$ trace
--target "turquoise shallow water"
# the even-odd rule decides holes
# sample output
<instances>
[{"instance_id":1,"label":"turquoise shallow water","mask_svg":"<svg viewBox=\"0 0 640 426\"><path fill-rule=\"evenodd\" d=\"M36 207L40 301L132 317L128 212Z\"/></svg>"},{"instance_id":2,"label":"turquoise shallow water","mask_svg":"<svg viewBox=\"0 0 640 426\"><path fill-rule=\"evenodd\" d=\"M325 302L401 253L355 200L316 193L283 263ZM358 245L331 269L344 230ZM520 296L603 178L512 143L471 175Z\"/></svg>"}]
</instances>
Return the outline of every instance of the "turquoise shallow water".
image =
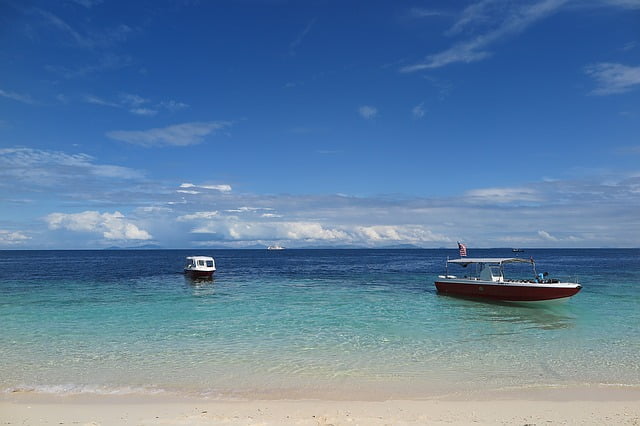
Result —
<instances>
[{"instance_id":1,"label":"turquoise shallow water","mask_svg":"<svg viewBox=\"0 0 640 426\"><path fill-rule=\"evenodd\" d=\"M457 256L453 250L309 250L261 251L202 250L102 251L0 251L0 392L94 393L169 392L218 397L425 397L452 392L517 387L598 384L640 385L640 249L600 250L529 250L521 255L535 257L539 268L557 276L578 276L584 289L565 304L532 307L471 301L437 295L432 281L443 271L445 258ZM219 268L212 282L191 282L180 273L185 256L194 254L213 255ZM511 250L473 250L472 256L512 256Z\"/></svg>"}]
</instances>

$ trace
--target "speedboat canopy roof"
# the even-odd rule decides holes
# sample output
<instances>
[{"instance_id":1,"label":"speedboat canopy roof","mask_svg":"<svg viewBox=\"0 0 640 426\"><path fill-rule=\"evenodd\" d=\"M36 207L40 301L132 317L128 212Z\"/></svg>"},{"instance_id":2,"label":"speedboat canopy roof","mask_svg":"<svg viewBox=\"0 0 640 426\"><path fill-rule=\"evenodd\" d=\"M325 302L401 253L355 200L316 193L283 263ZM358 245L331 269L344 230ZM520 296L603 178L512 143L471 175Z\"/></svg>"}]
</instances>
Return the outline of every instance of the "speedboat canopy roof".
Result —
<instances>
[{"instance_id":1,"label":"speedboat canopy roof","mask_svg":"<svg viewBox=\"0 0 640 426\"><path fill-rule=\"evenodd\" d=\"M463 266L467 266L469 264L474 264L485 263L494 264L517 263L533 263L533 259L513 258L460 258L446 261L449 263L459 264Z\"/></svg>"},{"instance_id":2,"label":"speedboat canopy roof","mask_svg":"<svg viewBox=\"0 0 640 426\"><path fill-rule=\"evenodd\" d=\"M207 256L189 256L185 258L188 260L197 260L215 260L211 257Z\"/></svg>"}]
</instances>

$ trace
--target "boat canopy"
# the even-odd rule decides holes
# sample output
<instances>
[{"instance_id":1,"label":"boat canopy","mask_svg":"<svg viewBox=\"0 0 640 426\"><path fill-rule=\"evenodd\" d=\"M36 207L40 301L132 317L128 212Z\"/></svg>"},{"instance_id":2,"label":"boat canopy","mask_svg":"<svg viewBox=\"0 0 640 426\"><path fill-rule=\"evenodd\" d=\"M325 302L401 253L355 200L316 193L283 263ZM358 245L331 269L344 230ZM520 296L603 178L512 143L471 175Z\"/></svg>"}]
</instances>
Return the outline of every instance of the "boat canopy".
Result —
<instances>
[{"instance_id":1,"label":"boat canopy","mask_svg":"<svg viewBox=\"0 0 640 426\"><path fill-rule=\"evenodd\" d=\"M470 264L478 264L482 263L489 264L497 264L499 265L507 263L534 263L533 259L513 258L462 258L458 259L447 260L447 263L452 263L459 264L465 267Z\"/></svg>"},{"instance_id":2,"label":"boat canopy","mask_svg":"<svg viewBox=\"0 0 640 426\"><path fill-rule=\"evenodd\" d=\"M213 260L213 258L208 256L189 256L185 258L188 260Z\"/></svg>"}]
</instances>

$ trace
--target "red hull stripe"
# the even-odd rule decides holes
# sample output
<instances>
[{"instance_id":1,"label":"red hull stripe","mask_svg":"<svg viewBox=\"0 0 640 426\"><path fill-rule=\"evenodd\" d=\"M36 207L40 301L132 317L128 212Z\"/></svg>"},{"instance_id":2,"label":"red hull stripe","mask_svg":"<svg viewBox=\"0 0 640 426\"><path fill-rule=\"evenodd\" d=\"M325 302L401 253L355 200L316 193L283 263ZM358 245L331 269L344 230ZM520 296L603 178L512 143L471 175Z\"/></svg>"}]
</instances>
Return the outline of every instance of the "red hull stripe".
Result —
<instances>
[{"instance_id":1,"label":"red hull stripe","mask_svg":"<svg viewBox=\"0 0 640 426\"><path fill-rule=\"evenodd\" d=\"M438 292L445 294L450 294L468 297L478 297L496 300L511 301L535 301L550 300L570 297L576 294L580 291L581 285L574 288L560 288L525 286L518 286L475 284L466 284L442 282L435 281Z\"/></svg>"}]
</instances>

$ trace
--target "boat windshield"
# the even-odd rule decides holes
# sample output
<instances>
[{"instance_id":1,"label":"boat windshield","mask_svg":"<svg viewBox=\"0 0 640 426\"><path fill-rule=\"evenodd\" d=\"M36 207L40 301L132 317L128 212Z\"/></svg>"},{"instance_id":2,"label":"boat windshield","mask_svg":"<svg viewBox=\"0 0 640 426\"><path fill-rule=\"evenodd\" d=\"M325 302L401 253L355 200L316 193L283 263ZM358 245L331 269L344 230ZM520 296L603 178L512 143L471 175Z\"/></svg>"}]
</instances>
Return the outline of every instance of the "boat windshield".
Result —
<instances>
[{"instance_id":1,"label":"boat windshield","mask_svg":"<svg viewBox=\"0 0 640 426\"><path fill-rule=\"evenodd\" d=\"M206 266L209 267L213 267L213 261L209 260L206 261Z\"/></svg>"}]
</instances>

